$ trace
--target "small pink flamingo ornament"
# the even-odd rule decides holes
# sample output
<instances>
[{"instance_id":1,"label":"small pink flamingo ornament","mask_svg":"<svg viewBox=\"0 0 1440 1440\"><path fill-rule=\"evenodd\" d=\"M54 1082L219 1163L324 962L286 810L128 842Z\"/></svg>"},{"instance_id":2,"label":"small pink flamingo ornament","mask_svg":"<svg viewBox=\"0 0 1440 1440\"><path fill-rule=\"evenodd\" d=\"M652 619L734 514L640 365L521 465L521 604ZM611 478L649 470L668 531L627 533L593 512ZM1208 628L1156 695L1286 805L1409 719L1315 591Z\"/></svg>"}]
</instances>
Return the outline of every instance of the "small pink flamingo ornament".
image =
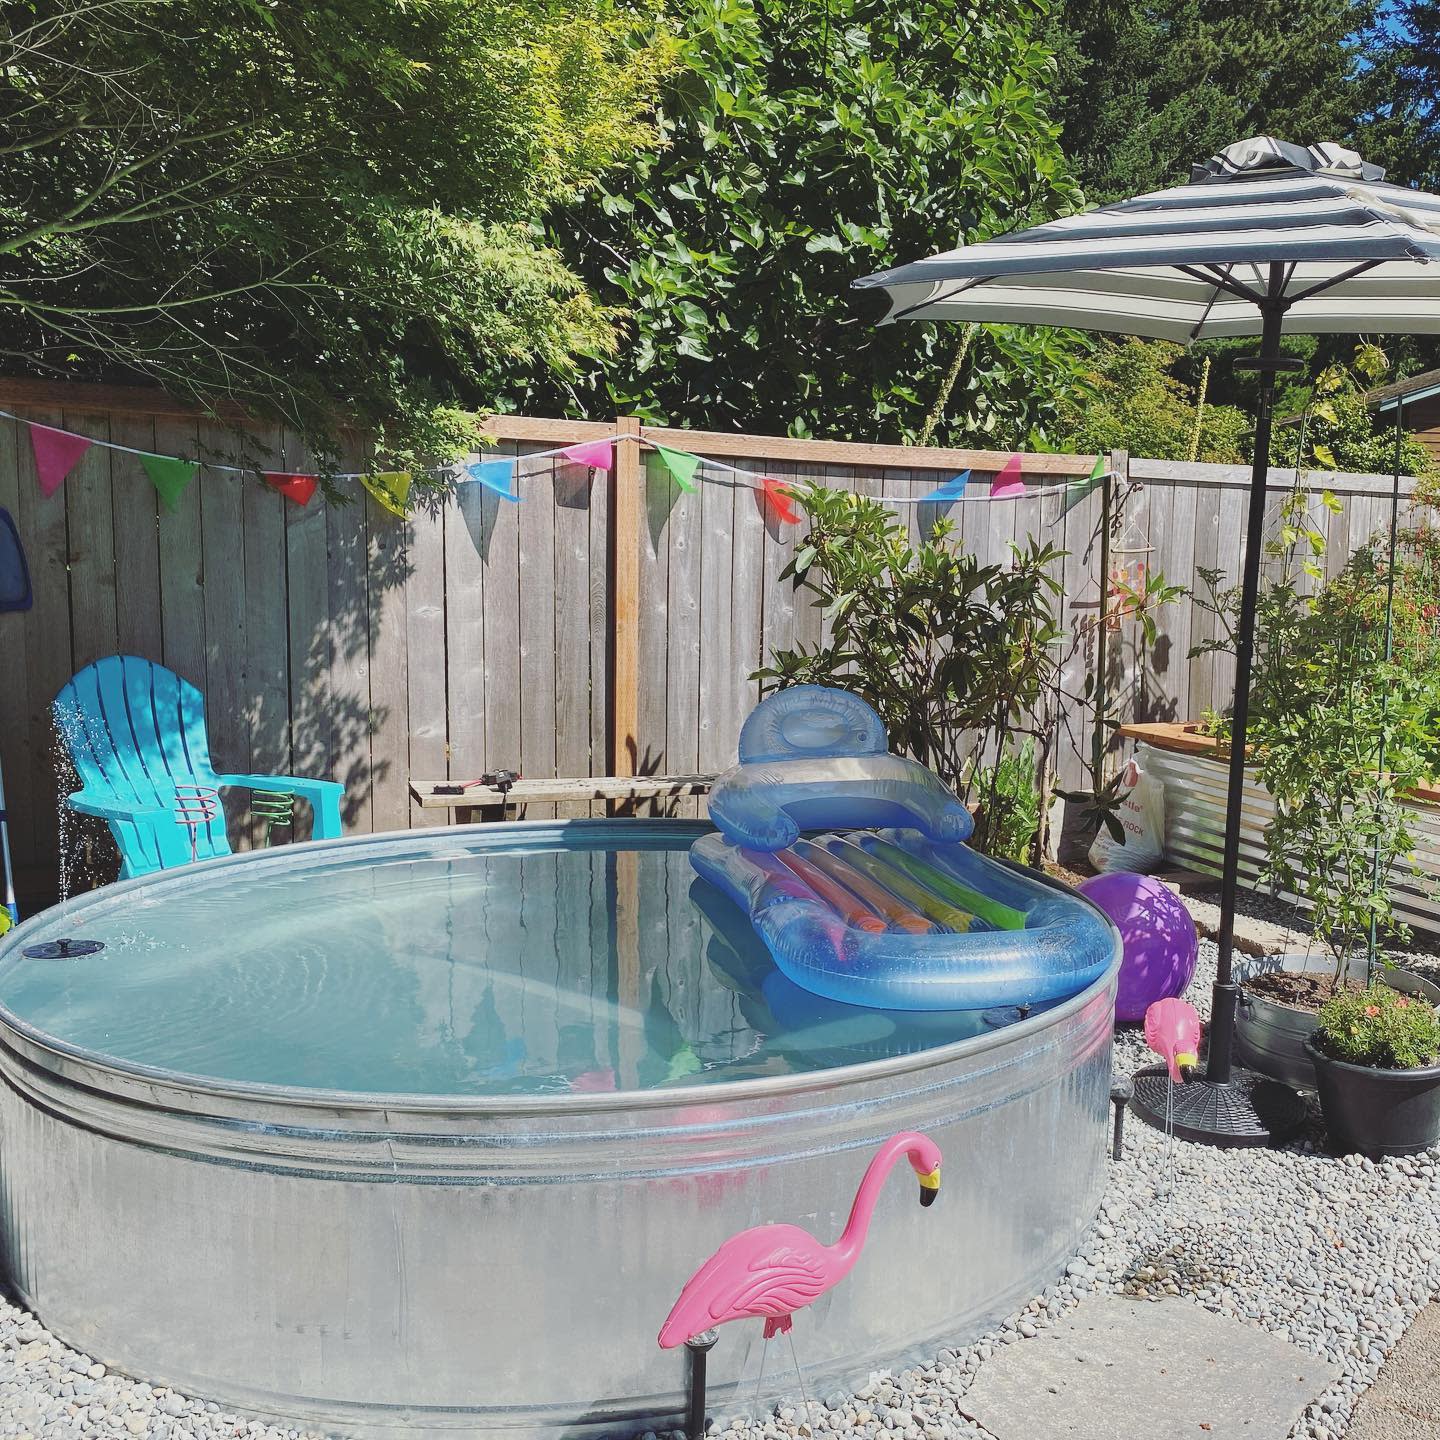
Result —
<instances>
[{"instance_id":1,"label":"small pink flamingo ornament","mask_svg":"<svg viewBox=\"0 0 1440 1440\"><path fill-rule=\"evenodd\" d=\"M921 1205L932 1205L940 1186L941 1151L924 1133L906 1131L895 1134L882 1145L862 1177L845 1229L834 1245L823 1245L799 1226L777 1224L755 1227L729 1238L687 1281L657 1337L661 1348L674 1348L726 1321L764 1317L764 1339L790 1331L792 1315L838 1284L854 1267L862 1251L880 1191L890 1171L904 1155L919 1180Z\"/></svg>"},{"instance_id":2,"label":"small pink flamingo ornament","mask_svg":"<svg viewBox=\"0 0 1440 1440\"><path fill-rule=\"evenodd\" d=\"M1183 1083L1182 1066L1193 1067L1197 1065L1201 1028L1199 1017L1193 1006L1181 999L1167 998L1153 1003L1147 1008L1144 1021L1144 1035L1147 1045L1165 1060L1172 1082Z\"/></svg>"}]
</instances>

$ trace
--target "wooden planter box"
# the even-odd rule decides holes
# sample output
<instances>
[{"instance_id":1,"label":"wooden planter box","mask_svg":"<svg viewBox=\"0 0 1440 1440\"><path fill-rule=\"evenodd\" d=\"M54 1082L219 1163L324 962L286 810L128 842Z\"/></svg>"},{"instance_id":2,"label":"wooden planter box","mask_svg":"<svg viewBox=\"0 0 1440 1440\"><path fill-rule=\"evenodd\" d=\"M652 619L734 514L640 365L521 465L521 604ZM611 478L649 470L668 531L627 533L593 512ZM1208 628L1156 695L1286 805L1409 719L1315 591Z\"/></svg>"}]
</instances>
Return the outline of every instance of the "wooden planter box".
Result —
<instances>
[{"instance_id":1,"label":"wooden planter box","mask_svg":"<svg viewBox=\"0 0 1440 1440\"><path fill-rule=\"evenodd\" d=\"M1199 734L1194 724L1137 724L1120 727L1119 735L1136 743L1136 757L1143 771L1163 781L1166 795L1165 857L1175 865L1203 873L1220 874L1225 823L1228 759L1213 738ZM1274 813L1274 802L1250 770L1243 794L1239 875L1243 883L1258 889L1265 855L1264 832ZM1433 882L1440 878L1440 788L1429 786L1416 789L1408 803L1416 814L1417 860L1422 873ZM1426 893L1412 877L1398 872L1391 884L1398 916L1417 930L1440 935L1440 900Z\"/></svg>"}]
</instances>

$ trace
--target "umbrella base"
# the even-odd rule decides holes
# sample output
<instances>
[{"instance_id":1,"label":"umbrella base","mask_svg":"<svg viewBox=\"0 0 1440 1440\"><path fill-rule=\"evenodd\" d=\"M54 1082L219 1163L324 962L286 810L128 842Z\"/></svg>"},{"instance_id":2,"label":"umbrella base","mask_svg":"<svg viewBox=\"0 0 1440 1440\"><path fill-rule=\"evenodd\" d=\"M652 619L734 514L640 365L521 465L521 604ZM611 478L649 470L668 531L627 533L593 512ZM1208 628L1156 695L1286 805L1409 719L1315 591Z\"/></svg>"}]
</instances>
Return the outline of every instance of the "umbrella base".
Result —
<instances>
[{"instance_id":1,"label":"umbrella base","mask_svg":"<svg viewBox=\"0 0 1440 1440\"><path fill-rule=\"evenodd\" d=\"M1230 1148L1266 1146L1284 1143L1298 1133L1307 1118L1308 1107L1299 1093L1274 1080L1237 1069L1228 1083L1216 1083L1200 1077L1174 1087L1172 1118L1174 1134L1184 1140ZM1164 1065L1144 1068L1133 1076L1134 1094L1130 1105L1140 1118L1160 1130L1166 1127L1167 1092L1172 1085Z\"/></svg>"}]
</instances>

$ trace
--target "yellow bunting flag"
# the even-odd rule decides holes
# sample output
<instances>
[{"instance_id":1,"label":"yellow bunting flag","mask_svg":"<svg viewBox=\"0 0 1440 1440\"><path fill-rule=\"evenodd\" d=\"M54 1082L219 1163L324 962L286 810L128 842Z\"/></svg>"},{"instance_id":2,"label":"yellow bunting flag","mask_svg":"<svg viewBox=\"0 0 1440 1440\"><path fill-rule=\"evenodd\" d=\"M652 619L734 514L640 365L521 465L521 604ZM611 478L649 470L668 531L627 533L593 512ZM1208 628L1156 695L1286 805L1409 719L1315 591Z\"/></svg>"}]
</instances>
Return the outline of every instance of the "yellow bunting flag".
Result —
<instances>
[{"instance_id":1,"label":"yellow bunting flag","mask_svg":"<svg viewBox=\"0 0 1440 1440\"><path fill-rule=\"evenodd\" d=\"M389 512L403 519L407 516L406 504L411 485L412 477L411 472L383 472L378 474L361 476L361 483L374 499Z\"/></svg>"}]
</instances>

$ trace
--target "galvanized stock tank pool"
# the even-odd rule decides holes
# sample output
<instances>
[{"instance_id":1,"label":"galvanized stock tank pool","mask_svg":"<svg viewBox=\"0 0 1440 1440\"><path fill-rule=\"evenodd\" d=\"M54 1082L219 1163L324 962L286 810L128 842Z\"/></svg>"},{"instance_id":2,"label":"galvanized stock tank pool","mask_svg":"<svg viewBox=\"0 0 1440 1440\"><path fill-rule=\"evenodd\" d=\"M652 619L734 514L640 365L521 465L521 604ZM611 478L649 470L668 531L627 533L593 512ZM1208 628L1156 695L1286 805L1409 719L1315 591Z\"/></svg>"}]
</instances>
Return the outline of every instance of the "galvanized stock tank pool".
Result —
<instances>
[{"instance_id":1,"label":"galvanized stock tank pool","mask_svg":"<svg viewBox=\"0 0 1440 1440\"><path fill-rule=\"evenodd\" d=\"M343 840L233 857L105 888L45 913L0 941L0 1221L9 1283L58 1335L106 1364L192 1394L342 1434L615 1431L683 1411L685 1351L659 1351L655 1336L685 1278L732 1231L769 1220L802 1223L828 1243L839 1231L872 1148L899 1128L927 1130L944 1148L944 1191L929 1210L900 1179L885 1188L862 1260L842 1286L796 1318L794 1339L811 1395L969 1335L1051 1279L1097 1209L1103 1182L1115 972L1070 1001L1029 1017L874 1012L823 1000L786 982L735 910L694 877L685 850L705 827L684 821L528 822ZM711 1357L713 1414L743 1372L754 1384L759 1323L726 1326ZM27 959L21 950L63 938L103 942L93 954Z\"/></svg>"}]
</instances>

